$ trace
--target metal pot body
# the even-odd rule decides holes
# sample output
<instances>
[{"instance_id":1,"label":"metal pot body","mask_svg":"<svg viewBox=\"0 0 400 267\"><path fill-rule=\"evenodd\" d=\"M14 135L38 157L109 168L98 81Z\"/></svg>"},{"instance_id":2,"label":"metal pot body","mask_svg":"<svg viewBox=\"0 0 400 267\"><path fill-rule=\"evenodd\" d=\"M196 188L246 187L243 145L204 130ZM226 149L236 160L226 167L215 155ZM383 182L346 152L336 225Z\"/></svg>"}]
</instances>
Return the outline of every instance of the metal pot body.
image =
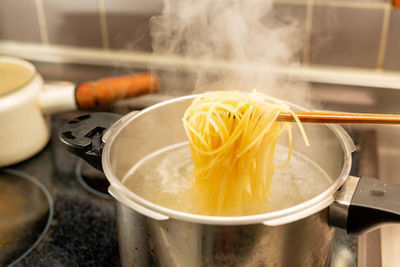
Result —
<instances>
[{"instance_id":1,"label":"metal pot body","mask_svg":"<svg viewBox=\"0 0 400 267\"><path fill-rule=\"evenodd\" d=\"M298 130L293 129L294 149L315 161L332 179L331 185L322 192L318 192L310 199L284 209L256 215L228 217L207 216L186 213L160 206L140 197L139 192L131 191L120 182L126 174L137 162L150 153L167 146L185 141L186 137L181 121L183 113L193 100L193 96L166 101L135 114L129 114L117 121L102 138L105 143L102 156L103 169L111 185L109 190L116 200L116 206L122 266L300 266L326 266L329 261L334 232L327 222L327 208L334 200L334 195L347 178L351 164L351 153L354 149L354 144L342 128L337 126L304 124L306 130L312 146L306 147ZM293 106L294 110L301 108Z\"/></svg>"},{"instance_id":2,"label":"metal pot body","mask_svg":"<svg viewBox=\"0 0 400 267\"><path fill-rule=\"evenodd\" d=\"M297 266L301 267L308 266L329 266L334 229L327 224L327 208L321 211L298 221L277 226L267 226L262 224L240 225L211 225L188 222L173 219L162 221L153 219L139 213L116 200L116 211L121 262L123 266L233 266Z\"/></svg>"}]
</instances>

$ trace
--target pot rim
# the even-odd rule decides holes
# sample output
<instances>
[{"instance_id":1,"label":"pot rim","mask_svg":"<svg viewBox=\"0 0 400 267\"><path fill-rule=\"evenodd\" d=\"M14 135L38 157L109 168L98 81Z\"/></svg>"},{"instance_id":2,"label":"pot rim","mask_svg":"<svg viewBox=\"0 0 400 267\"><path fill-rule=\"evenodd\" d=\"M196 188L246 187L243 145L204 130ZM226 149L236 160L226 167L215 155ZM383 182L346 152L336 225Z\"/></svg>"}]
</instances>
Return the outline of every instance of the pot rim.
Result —
<instances>
[{"instance_id":1,"label":"pot rim","mask_svg":"<svg viewBox=\"0 0 400 267\"><path fill-rule=\"evenodd\" d=\"M0 97L7 96L8 94L12 94L16 92L30 84L35 77L37 72L35 66L31 63L25 60L19 58L8 56L0 56L0 62L11 63L22 66L25 68L29 69L30 73L31 71L29 78L27 78L25 82L22 84L14 88L12 88L4 93L0 94Z\"/></svg>"},{"instance_id":2,"label":"pot rim","mask_svg":"<svg viewBox=\"0 0 400 267\"><path fill-rule=\"evenodd\" d=\"M333 203L335 193L347 179L351 168L351 153L355 150L355 146L348 134L342 127L338 125L326 124L334 133L340 141L344 155L344 163L341 172L328 188L311 199L285 209L260 214L241 216L211 216L194 214L175 210L158 205L141 197L125 187L112 171L110 159L111 148L114 141L122 129L137 118L161 106L184 100L194 98L198 95L190 95L176 98L159 103L149 107L139 112L133 112L126 115L114 124L109 130L103 151L102 158L102 164L104 172L110 184L110 191L117 191L119 195L124 197L123 203L133 209L149 217L169 219L170 218L189 222L214 225L240 225L260 223L272 226L288 223L307 217L324 209ZM291 106L305 111L307 109L291 103L283 101ZM152 216L157 213L160 216Z\"/></svg>"},{"instance_id":3,"label":"pot rim","mask_svg":"<svg viewBox=\"0 0 400 267\"><path fill-rule=\"evenodd\" d=\"M31 80L26 84L13 91L7 93L3 95L0 95L0 111L10 111L14 109L17 109L29 103L36 101L39 108L39 95L44 83L42 77L37 73L35 73Z\"/></svg>"}]
</instances>

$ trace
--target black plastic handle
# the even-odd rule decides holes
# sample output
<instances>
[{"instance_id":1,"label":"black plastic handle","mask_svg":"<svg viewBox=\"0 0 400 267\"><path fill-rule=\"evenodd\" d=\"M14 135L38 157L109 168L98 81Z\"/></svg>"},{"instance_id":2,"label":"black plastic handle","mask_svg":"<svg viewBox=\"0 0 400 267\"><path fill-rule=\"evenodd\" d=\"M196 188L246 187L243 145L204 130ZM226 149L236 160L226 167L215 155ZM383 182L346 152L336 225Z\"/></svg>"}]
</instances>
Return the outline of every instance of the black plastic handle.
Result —
<instances>
[{"instance_id":1,"label":"black plastic handle","mask_svg":"<svg viewBox=\"0 0 400 267\"><path fill-rule=\"evenodd\" d=\"M350 204L348 214L347 229L348 233L358 234L383 223L396 223L400 222L400 186L395 184L387 183L377 179L368 177L362 177L357 186Z\"/></svg>"},{"instance_id":2,"label":"black plastic handle","mask_svg":"<svg viewBox=\"0 0 400 267\"><path fill-rule=\"evenodd\" d=\"M343 228L350 234L359 234L376 227L384 223L396 223L400 222L400 185L384 182L378 179L366 177L357 178L350 176L349 182L346 182L338 192L336 200L329 208L329 223L333 226Z\"/></svg>"},{"instance_id":3,"label":"black plastic handle","mask_svg":"<svg viewBox=\"0 0 400 267\"><path fill-rule=\"evenodd\" d=\"M98 170L102 171L101 157L104 144L102 138L107 129L112 126L115 122L121 118L121 116L114 113L105 113L100 112L83 115L78 117L65 123L59 132L59 138L66 149L76 155L82 158Z\"/></svg>"}]
</instances>

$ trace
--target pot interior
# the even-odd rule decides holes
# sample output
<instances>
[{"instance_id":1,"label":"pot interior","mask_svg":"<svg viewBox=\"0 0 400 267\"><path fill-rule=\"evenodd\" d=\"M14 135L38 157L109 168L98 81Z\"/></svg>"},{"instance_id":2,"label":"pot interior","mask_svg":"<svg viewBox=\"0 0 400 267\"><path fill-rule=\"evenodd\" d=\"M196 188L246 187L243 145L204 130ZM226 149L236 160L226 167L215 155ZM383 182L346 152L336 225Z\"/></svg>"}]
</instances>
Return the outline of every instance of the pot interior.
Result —
<instances>
[{"instance_id":1,"label":"pot interior","mask_svg":"<svg viewBox=\"0 0 400 267\"><path fill-rule=\"evenodd\" d=\"M0 96L11 92L20 88L26 84L33 79L35 73L35 69L33 65L25 61L19 59L7 57L0 57L0 73L3 75L0 75Z\"/></svg>"},{"instance_id":2,"label":"pot interior","mask_svg":"<svg viewBox=\"0 0 400 267\"><path fill-rule=\"evenodd\" d=\"M164 148L188 141L181 121L183 113L193 100L193 96L175 99L155 105L135 115L129 114L118 124L117 128L111 135L106 144L103 155L103 166L110 183L120 189L129 198L146 206L146 201L141 198L142 194L140 185L136 188L134 183L129 186L130 191L122 182L132 168L148 155ZM328 184L304 201L321 197L331 197L334 193L346 179L351 165L351 153L354 148L352 142L348 140L348 136L341 127L329 125L305 123L303 125L310 141L309 148L305 144L298 128L294 123L292 128L293 138L293 150L303 155L321 167L330 180ZM287 137L279 139L279 144L287 147ZM299 107L292 105L292 110L304 110ZM297 203L292 206L298 206L302 203ZM150 180L153 177L145 177ZM285 208L294 208L290 206Z\"/></svg>"}]
</instances>

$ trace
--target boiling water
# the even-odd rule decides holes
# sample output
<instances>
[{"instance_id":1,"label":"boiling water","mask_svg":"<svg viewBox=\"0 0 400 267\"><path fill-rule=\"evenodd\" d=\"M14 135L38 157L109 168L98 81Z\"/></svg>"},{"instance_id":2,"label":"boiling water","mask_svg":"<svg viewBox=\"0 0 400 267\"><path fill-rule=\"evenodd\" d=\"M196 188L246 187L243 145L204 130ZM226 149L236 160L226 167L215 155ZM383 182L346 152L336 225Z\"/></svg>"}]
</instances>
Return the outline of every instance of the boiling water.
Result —
<instances>
[{"instance_id":1,"label":"boiling water","mask_svg":"<svg viewBox=\"0 0 400 267\"><path fill-rule=\"evenodd\" d=\"M184 142L176 145L170 146L149 155L136 164L127 174L122 181L129 189L138 195L158 205L185 212L196 213L196 209L195 200L191 199L190 191L191 183L190 176L193 166L188 143ZM275 171L272 180L269 197L265 204L264 212L274 211L290 207L305 201L315 196L325 190L332 182L330 178L323 169L310 159L299 153L294 151L289 164L283 169ZM286 147L277 146L275 154L275 160L277 165L281 165L286 159L288 151Z\"/></svg>"}]
</instances>

